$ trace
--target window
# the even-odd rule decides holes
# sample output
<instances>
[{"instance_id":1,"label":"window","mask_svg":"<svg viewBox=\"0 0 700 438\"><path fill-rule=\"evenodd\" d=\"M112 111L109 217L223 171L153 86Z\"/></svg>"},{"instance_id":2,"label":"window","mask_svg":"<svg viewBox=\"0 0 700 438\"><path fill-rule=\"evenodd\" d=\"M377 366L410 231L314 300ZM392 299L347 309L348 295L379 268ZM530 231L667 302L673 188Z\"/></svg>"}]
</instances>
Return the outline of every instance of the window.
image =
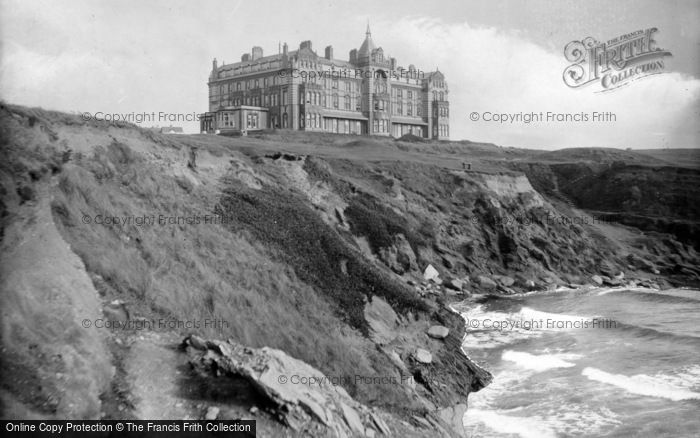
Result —
<instances>
[{"instance_id":1,"label":"window","mask_svg":"<svg viewBox=\"0 0 700 438\"><path fill-rule=\"evenodd\" d=\"M242 83L238 82L236 84L236 90L239 91L241 90L241 84Z\"/></svg>"},{"instance_id":2,"label":"window","mask_svg":"<svg viewBox=\"0 0 700 438\"><path fill-rule=\"evenodd\" d=\"M345 95L344 98L344 106L345 110L350 111L351 109L351 99L349 95Z\"/></svg>"},{"instance_id":3,"label":"window","mask_svg":"<svg viewBox=\"0 0 700 438\"><path fill-rule=\"evenodd\" d=\"M256 113L251 113L253 114L248 114L246 120L246 127L249 129L257 128L258 126L258 114Z\"/></svg>"},{"instance_id":4,"label":"window","mask_svg":"<svg viewBox=\"0 0 700 438\"><path fill-rule=\"evenodd\" d=\"M254 85L255 89L259 88L259 81L260 80L256 79Z\"/></svg>"},{"instance_id":5,"label":"window","mask_svg":"<svg viewBox=\"0 0 700 438\"><path fill-rule=\"evenodd\" d=\"M407 114L408 116L412 116L413 114L413 110L412 103L409 101L407 104Z\"/></svg>"},{"instance_id":6,"label":"window","mask_svg":"<svg viewBox=\"0 0 700 438\"><path fill-rule=\"evenodd\" d=\"M333 108L337 109L339 106L339 98L337 94L333 94L332 99L333 97Z\"/></svg>"},{"instance_id":7,"label":"window","mask_svg":"<svg viewBox=\"0 0 700 438\"><path fill-rule=\"evenodd\" d=\"M417 116L421 116L422 114L422 110L421 106L420 101L419 101L416 106L416 114Z\"/></svg>"},{"instance_id":8,"label":"window","mask_svg":"<svg viewBox=\"0 0 700 438\"><path fill-rule=\"evenodd\" d=\"M349 93L350 91L351 93L351 89L352 85L351 82L345 82L345 91Z\"/></svg>"},{"instance_id":9,"label":"window","mask_svg":"<svg viewBox=\"0 0 700 438\"><path fill-rule=\"evenodd\" d=\"M407 91L407 97L408 99L412 99L413 98L412 91L408 90L410 91Z\"/></svg>"},{"instance_id":10,"label":"window","mask_svg":"<svg viewBox=\"0 0 700 438\"><path fill-rule=\"evenodd\" d=\"M337 79L333 79L332 82L332 88L334 89L338 89L338 81Z\"/></svg>"}]
</instances>

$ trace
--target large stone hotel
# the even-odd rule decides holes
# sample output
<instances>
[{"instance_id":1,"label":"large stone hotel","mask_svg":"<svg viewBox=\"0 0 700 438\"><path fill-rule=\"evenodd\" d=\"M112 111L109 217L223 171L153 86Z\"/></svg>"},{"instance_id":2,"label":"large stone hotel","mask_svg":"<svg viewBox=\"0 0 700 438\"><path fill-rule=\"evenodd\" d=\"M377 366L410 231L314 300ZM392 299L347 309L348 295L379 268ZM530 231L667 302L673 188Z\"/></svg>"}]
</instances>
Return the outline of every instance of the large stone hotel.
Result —
<instances>
[{"instance_id":1,"label":"large stone hotel","mask_svg":"<svg viewBox=\"0 0 700 438\"><path fill-rule=\"evenodd\" d=\"M399 137L409 133L424 138L449 139L449 117L448 86L441 71L425 72L410 65L406 68L398 65L396 59L385 56L383 49L375 46L368 26L365 39L360 48L351 50L347 61L334 58L333 47L327 46L322 57L313 50L311 41L303 41L297 50L290 51L286 43L280 47L278 54L264 57L262 47L253 47L251 52L243 55L240 62L220 65L214 59L209 82L209 111L200 116L201 131L206 133L237 134L270 129L281 129L348 134L374 135Z\"/></svg>"}]
</instances>

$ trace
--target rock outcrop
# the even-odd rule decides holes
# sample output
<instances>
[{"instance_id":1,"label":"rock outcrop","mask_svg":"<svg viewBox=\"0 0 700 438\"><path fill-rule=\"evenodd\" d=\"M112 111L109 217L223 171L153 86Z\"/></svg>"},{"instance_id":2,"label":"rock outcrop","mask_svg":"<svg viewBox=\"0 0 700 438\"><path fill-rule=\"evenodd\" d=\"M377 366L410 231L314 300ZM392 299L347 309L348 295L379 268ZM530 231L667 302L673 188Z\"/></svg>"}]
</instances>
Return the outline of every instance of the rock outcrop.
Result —
<instances>
[{"instance_id":1,"label":"rock outcrop","mask_svg":"<svg viewBox=\"0 0 700 438\"><path fill-rule=\"evenodd\" d=\"M326 436L344 437L353 436L364 436L367 428L378 429L387 428L389 426L379 427L369 408L353 400L341 386L334 385L329 378L320 371L305 363L291 357L279 350L268 348L257 349L247 348L232 341L206 340L204 350L194 347L201 345L200 340L193 341L189 338L183 342L190 356L190 363L203 374L225 378L229 376L240 376L248 380L275 408L278 418L289 427L302 433L308 432L312 435L318 435L317 424L324 424ZM207 412L207 416L213 416L213 412Z\"/></svg>"}]
</instances>

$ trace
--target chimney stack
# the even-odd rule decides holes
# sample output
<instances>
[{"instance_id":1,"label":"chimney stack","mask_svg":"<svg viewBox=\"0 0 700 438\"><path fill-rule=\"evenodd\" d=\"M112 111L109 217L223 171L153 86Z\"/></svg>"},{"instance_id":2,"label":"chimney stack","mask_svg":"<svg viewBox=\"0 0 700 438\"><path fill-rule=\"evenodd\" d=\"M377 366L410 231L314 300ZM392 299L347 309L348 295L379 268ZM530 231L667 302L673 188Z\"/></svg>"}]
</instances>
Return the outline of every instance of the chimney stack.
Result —
<instances>
[{"instance_id":1,"label":"chimney stack","mask_svg":"<svg viewBox=\"0 0 700 438\"><path fill-rule=\"evenodd\" d=\"M263 50L262 48L258 46L254 46L252 49L252 59L250 60L254 61L259 59L263 57Z\"/></svg>"},{"instance_id":2,"label":"chimney stack","mask_svg":"<svg viewBox=\"0 0 700 438\"><path fill-rule=\"evenodd\" d=\"M333 47L329 45L325 49L325 58L329 60L332 60L333 58Z\"/></svg>"}]
</instances>

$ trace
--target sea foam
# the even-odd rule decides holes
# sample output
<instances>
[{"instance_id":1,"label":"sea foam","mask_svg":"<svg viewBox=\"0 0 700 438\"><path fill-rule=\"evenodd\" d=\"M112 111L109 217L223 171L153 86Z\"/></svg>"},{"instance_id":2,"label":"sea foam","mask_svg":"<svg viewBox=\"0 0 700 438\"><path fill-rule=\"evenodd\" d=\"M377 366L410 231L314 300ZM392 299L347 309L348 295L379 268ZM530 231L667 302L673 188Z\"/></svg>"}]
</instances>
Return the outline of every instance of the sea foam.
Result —
<instances>
[{"instance_id":1,"label":"sea foam","mask_svg":"<svg viewBox=\"0 0 700 438\"><path fill-rule=\"evenodd\" d=\"M661 377L654 377L642 374L629 377L621 374L611 374L595 368L587 367L582 371L582 375L592 380L611 385L621 388L631 393L646 396L663 398L676 401L695 399L700 399L700 393L692 391L681 386L673 384L666 379Z\"/></svg>"},{"instance_id":2,"label":"sea foam","mask_svg":"<svg viewBox=\"0 0 700 438\"><path fill-rule=\"evenodd\" d=\"M575 366L575 364L564 360L556 355L535 355L524 352L520 352L507 350L502 353L502 360L513 362L520 367L540 372L551 369L560 368L566 368Z\"/></svg>"}]
</instances>

